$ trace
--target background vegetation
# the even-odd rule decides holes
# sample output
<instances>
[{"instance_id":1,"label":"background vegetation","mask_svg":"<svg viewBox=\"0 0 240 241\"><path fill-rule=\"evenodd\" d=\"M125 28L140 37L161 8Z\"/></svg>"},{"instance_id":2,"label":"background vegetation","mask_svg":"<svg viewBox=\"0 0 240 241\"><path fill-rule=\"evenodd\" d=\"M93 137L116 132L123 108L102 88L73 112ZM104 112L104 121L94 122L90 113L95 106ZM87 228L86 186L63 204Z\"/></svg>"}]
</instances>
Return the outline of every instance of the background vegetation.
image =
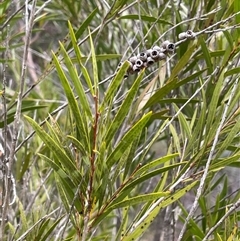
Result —
<instances>
[{"instance_id":1,"label":"background vegetation","mask_svg":"<svg viewBox=\"0 0 240 241\"><path fill-rule=\"evenodd\" d=\"M240 188L239 169L240 165L239 108L240 86L239 82L240 8L239 0L220 1L127 0L90 1L57 0L39 1L1 0L0 5L0 50L1 54L0 151L0 199L1 211L0 240L150 240L156 241L169 240L240 240L239 222ZM175 50L164 59L125 78L126 73L131 67L128 59L155 46L160 46L167 40L174 44ZM189 30L193 30L193 38L182 37Z\"/></svg>"}]
</instances>

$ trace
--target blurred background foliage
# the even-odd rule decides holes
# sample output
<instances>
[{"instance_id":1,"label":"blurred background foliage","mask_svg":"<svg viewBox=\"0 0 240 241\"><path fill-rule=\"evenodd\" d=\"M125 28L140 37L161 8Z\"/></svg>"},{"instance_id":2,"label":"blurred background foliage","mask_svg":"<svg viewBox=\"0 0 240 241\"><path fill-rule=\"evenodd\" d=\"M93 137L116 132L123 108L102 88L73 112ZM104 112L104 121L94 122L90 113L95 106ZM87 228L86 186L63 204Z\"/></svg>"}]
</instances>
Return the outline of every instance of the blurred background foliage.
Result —
<instances>
[{"instance_id":1,"label":"blurred background foliage","mask_svg":"<svg viewBox=\"0 0 240 241\"><path fill-rule=\"evenodd\" d=\"M239 17L240 5L238 0L221 1L125 0L105 1L67 0L37 1L36 14L26 63L27 75L25 79L21 121L18 125L17 149L12 150L14 116L16 111L16 103L19 92L25 42L26 23L31 13L32 1L2 0L0 4L0 55L1 66L0 101L1 212L1 218L6 208L4 204L9 155L14 151L14 163L11 170L10 204L7 208L6 222L1 222L1 240L8 240L181 240L239 240L239 200L240 196L239 161L239 97L240 93L239 74ZM166 40L176 43L175 54L169 54L167 60L163 60L136 74L123 78L130 65L125 60L155 46L159 46ZM179 41L179 34L190 29L196 33L196 39ZM189 215L195 199L198 210L191 216ZM198 200L197 196L201 180L205 181ZM183 231L186 218L191 218ZM204 172L207 168L207 176L204 180ZM118 65L124 61L119 70Z\"/></svg>"}]
</instances>

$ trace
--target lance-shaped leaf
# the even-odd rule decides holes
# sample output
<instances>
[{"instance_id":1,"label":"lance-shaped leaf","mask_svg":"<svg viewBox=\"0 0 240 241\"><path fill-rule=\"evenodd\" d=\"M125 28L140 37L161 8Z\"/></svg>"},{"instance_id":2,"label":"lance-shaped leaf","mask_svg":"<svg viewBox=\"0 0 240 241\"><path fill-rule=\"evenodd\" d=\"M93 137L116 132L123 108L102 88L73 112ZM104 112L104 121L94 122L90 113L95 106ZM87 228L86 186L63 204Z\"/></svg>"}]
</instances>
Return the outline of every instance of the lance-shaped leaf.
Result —
<instances>
[{"instance_id":1,"label":"lance-shaped leaf","mask_svg":"<svg viewBox=\"0 0 240 241\"><path fill-rule=\"evenodd\" d=\"M71 39L76 56L77 61L80 67L80 69L83 75L92 95L94 94L94 92L91 80L88 72L86 68L82 63L82 58L80 50L77 44L77 41L72 27L70 23L70 22L68 23L69 27L69 31Z\"/></svg>"},{"instance_id":2,"label":"lance-shaped leaf","mask_svg":"<svg viewBox=\"0 0 240 241\"><path fill-rule=\"evenodd\" d=\"M113 4L110 9L106 15L104 19L104 23L105 22L110 19L114 17L115 17L115 16L121 9L127 1L128 0L115 0Z\"/></svg>"},{"instance_id":3,"label":"lance-shaped leaf","mask_svg":"<svg viewBox=\"0 0 240 241\"><path fill-rule=\"evenodd\" d=\"M86 120L80 113L79 107L69 83L65 74L57 58L53 52L53 58L59 77L60 80L65 92L66 96L68 100L69 105L75 118L76 124L77 127L79 132L82 139L82 143L87 150L90 150L90 146L89 142L88 133L86 129L85 128L87 125L87 123L83 123L83 120Z\"/></svg>"},{"instance_id":4,"label":"lance-shaped leaf","mask_svg":"<svg viewBox=\"0 0 240 241\"><path fill-rule=\"evenodd\" d=\"M141 184L145 181L155 176L168 171L175 167L177 167L182 164L181 163L178 163L171 165L157 169L142 176L134 180L129 184L124 187L115 199L113 199L113 201L109 203L109 208L105 208L107 209L97 217L94 221L94 226L96 225L104 219L112 210L112 206L116 205L117 203L121 203L131 191L132 190L139 184Z\"/></svg>"},{"instance_id":5,"label":"lance-shaped leaf","mask_svg":"<svg viewBox=\"0 0 240 241\"><path fill-rule=\"evenodd\" d=\"M181 163L177 163L167 166L162 167L147 173L135 179L125 187L123 189L120 193L116 199L115 198L111 205L115 204L115 203L119 202L125 198L137 185L144 183L144 181L148 180L153 177L162 174L160 173L164 173L176 167L186 164L187 163L183 162Z\"/></svg>"},{"instance_id":6,"label":"lance-shaped leaf","mask_svg":"<svg viewBox=\"0 0 240 241\"><path fill-rule=\"evenodd\" d=\"M155 167L160 165L170 160L179 156L179 154L177 153L173 154L170 154L163 157L161 157L148 163L142 167L136 172L134 176L138 176L139 174L139 176L144 173L150 170Z\"/></svg>"},{"instance_id":7,"label":"lance-shaped leaf","mask_svg":"<svg viewBox=\"0 0 240 241\"><path fill-rule=\"evenodd\" d=\"M89 31L89 36L90 40L91 52L92 61L93 71L94 87L95 93L94 93L97 99L98 97L98 71L97 62L95 52L94 46L90 30Z\"/></svg>"},{"instance_id":8,"label":"lance-shaped leaf","mask_svg":"<svg viewBox=\"0 0 240 241\"><path fill-rule=\"evenodd\" d=\"M60 162L62 166L65 167L65 171L72 175L73 180L77 183L79 183L82 179L75 165L72 160L68 157L64 151L64 148L61 146L46 133L34 120L29 117L25 116L25 117L27 120L31 125L33 127L37 134L45 144L51 151L54 155L57 160L57 166Z\"/></svg>"},{"instance_id":9,"label":"lance-shaped leaf","mask_svg":"<svg viewBox=\"0 0 240 241\"><path fill-rule=\"evenodd\" d=\"M145 126L150 118L152 113L150 111L149 113L143 116L130 130L126 133L118 144L117 146L109 156L106 161L107 165L109 169L118 161L129 145L137 138L139 134Z\"/></svg>"},{"instance_id":10,"label":"lance-shaped leaf","mask_svg":"<svg viewBox=\"0 0 240 241\"><path fill-rule=\"evenodd\" d=\"M79 79L77 71L71 60L69 56L64 48L64 47L60 42L60 46L63 54L64 60L65 63L69 74L72 80L80 101L82 108L83 113L86 113L90 118L92 115L88 101L82 84L80 79ZM73 39L72 41L74 41Z\"/></svg>"},{"instance_id":11,"label":"lance-shaped leaf","mask_svg":"<svg viewBox=\"0 0 240 241\"><path fill-rule=\"evenodd\" d=\"M138 237L140 237L146 230L152 222L155 219L161 208L165 207L176 201L186 194L186 193L194 187L198 181L195 181L186 187L182 189L171 195L165 199L161 199L159 200L155 203L153 203L152 208L149 209L148 213L145 213L141 220L134 224L133 223L134 230L128 233L125 233L122 238L122 241L129 241L136 240L133 238Z\"/></svg>"},{"instance_id":12,"label":"lance-shaped leaf","mask_svg":"<svg viewBox=\"0 0 240 241\"><path fill-rule=\"evenodd\" d=\"M115 93L123 80L124 76L126 73L130 65L128 61L125 61L121 66L119 70L118 71L107 89L107 91L106 92L100 108L100 110L104 110L103 109L110 100L114 98Z\"/></svg>"},{"instance_id":13,"label":"lance-shaped leaf","mask_svg":"<svg viewBox=\"0 0 240 241\"><path fill-rule=\"evenodd\" d=\"M165 191L167 192L160 192L147 194L136 196L138 197L133 197L122 201L111 206L111 209L122 208L128 206L133 206L138 204L155 200L161 197L166 197L170 195L170 191Z\"/></svg>"},{"instance_id":14,"label":"lance-shaped leaf","mask_svg":"<svg viewBox=\"0 0 240 241\"><path fill-rule=\"evenodd\" d=\"M106 144L107 145L109 144L115 134L119 129L119 128L123 122L127 115L131 106L133 100L138 90L144 71L141 72L141 73L135 81L133 85L129 91L125 99L121 105L113 121L108 130L105 138Z\"/></svg>"},{"instance_id":15,"label":"lance-shaped leaf","mask_svg":"<svg viewBox=\"0 0 240 241\"><path fill-rule=\"evenodd\" d=\"M85 30L87 30L90 24L90 23L96 14L98 10L96 7L90 14L82 23L78 30L77 30L75 34L77 40L78 39L79 39L81 35L82 35ZM73 45L74 44L78 42L73 42L71 41L68 45L66 49L69 50Z\"/></svg>"}]
</instances>

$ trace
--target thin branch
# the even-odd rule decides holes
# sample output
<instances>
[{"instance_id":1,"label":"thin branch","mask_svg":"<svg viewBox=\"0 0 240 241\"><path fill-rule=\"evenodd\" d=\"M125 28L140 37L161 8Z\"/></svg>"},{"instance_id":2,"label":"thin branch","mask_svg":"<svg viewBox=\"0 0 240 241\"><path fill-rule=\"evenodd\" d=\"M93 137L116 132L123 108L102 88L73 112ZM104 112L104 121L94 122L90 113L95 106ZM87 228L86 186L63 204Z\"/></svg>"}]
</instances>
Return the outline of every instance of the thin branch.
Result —
<instances>
[{"instance_id":1,"label":"thin branch","mask_svg":"<svg viewBox=\"0 0 240 241\"><path fill-rule=\"evenodd\" d=\"M238 200L227 212L217 223L217 224L212 227L208 232L202 241L207 241L211 234L223 223L225 219L229 217L231 214L232 213L238 208L240 207L240 199L238 199Z\"/></svg>"},{"instance_id":2,"label":"thin branch","mask_svg":"<svg viewBox=\"0 0 240 241\"><path fill-rule=\"evenodd\" d=\"M19 92L17 104L15 117L13 125L13 135L11 149L10 149L7 173L6 188L4 195L4 202L2 205L2 218L1 235L0 239L3 239L6 221L6 216L7 216L10 199L11 180L12 172L12 167L14 158L15 150L19 132L19 127L21 118L22 98L24 87L26 75L26 66L28 51L29 46L31 37L32 30L34 19L34 14L37 0L34 0L32 10L30 14L30 18L28 22L28 1L25 2L25 10L26 16L25 14L26 30L26 40L24 48L23 59L21 76L20 83L20 92Z\"/></svg>"},{"instance_id":3,"label":"thin branch","mask_svg":"<svg viewBox=\"0 0 240 241\"><path fill-rule=\"evenodd\" d=\"M95 96L93 96L95 104L95 118L93 126L93 136L92 151L90 159L90 173L88 189L87 204L86 216L84 219L84 224L82 236L82 241L85 241L89 232L89 228L88 225L90 218L92 208L93 200L92 194L93 192L94 180L95 168L96 148L97 139L98 125L99 114L98 109L98 105L99 99L98 90L96 90L96 92Z\"/></svg>"},{"instance_id":4,"label":"thin branch","mask_svg":"<svg viewBox=\"0 0 240 241\"><path fill-rule=\"evenodd\" d=\"M37 16L49 3L53 0L49 0L45 2L44 2L42 6L36 11L34 15Z\"/></svg>"},{"instance_id":5,"label":"thin branch","mask_svg":"<svg viewBox=\"0 0 240 241\"><path fill-rule=\"evenodd\" d=\"M59 207L57 208L50 213L42 217L32 226L23 234L15 241L18 241L25 240L25 237L38 225L43 221L48 218L53 214L59 210L61 208Z\"/></svg>"},{"instance_id":6,"label":"thin branch","mask_svg":"<svg viewBox=\"0 0 240 241\"><path fill-rule=\"evenodd\" d=\"M64 240L64 234L67 227L67 225L70 219L71 215L72 212L74 208L74 204L77 198L79 198L79 192L82 185L83 179L82 179L80 183L78 185L77 189L74 194L74 197L71 204L70 209L67 215L66 219L65 224L62 228L61 232L62 232L61 238L58 240ZM87 175L87 173L83 174L86 175Z\"/></svg>"},{"instance_id":7,"label":"thin branch","mask_svg":"<svg viewBox=\"0 0 240 241\"><path fill-rule=\"evenodd\" d=\"M165 125L164 128L160 130L158 134L163 133L166 129L174 120L181 112L184 107L194 98L209 81L216 73L218 70L217 68L208 78L200 88L196 90L196 92L189 98L188 102L185 103L171 119L168 123L167 121L166 127ZM133 226L132 230L141 224L144 219L147 218L150 213L165 199L163 198L161 198L157 200L138 221ZM190 169L190 166L181 177L169 188L169 191L172 191L178 184L182 182L188 173ZM145 150L149 148L149 146L151 143L148 145L142 151L138 153L138 156Z\"/></svg>"},{"instance_id":8,"label":"thin branch","mask_svg":"<svg viewBox=\"0 0 240 241\"><path fill-rule=\"evenodd\" d=\"M9 31L10 33L9 25L7 25L6 33L6 37L5 44L6 50L3 54L3 60L5 60L5 62L3 66L3 72L2 70L3 77L2 75L3 81L2 97L3 101L4 119L3 138L3 146L0 151L2 155L2 160L5 160L8 154L7 147L7 136L8 132L7 117L7 103L5 95L6 91L7 83L7 78L6 73L8 66L9 43L10 38ZM5 184L7 176L5 163L1 161L0 163L1 181L2 188L1 203L0 201L1 205L4 203L4 197L3 193L5 193L5 189L6 185ZM0 227L0 237L4 237L2 236L5 234L1 233L2 227ZM1 213L3 211L1 206ZM4 224L3 221L2 224Z\"/></svg>"},{"instance_id":9,"label":"thin branch","mask_svg":"<svg viewBox=\"0 0 240 241\"><path fill-rule=\"evenodd\" d=\"M203 175L200 181L199 187L198 187L196 196L194 202L190 211L187 217L183 227L181 231L177 240L177 241L181 241L186 230L188 223L193 216L196 211L198 206L198 202L201 195L202 194L205 183L208 173L209 168L213 157L218 140L219 136L227 116L227 112L235 93L236 89L237 89L238 79L237 77L229 98L228 101L228 102L224 110L221 121L217 130L216 133L210 152L204 171Z\"/></svg>"},{"instance_id":10,"label":"thin branch","mask_svg":"<svg viewBox=\"0 0 240 241\"><path fill-rule=\"evenodd\" d=\"M142 165L140 162L135 169L133 171L130 176L125 182L121 184L119 188L113 193L109 200L106 201L106 202L103 206L98 212L94 218L95 221L97 217L98 217L102 214L103 214L106 209L118 195L123 188L132 180L135 174L142 166ZM90 231L91 229L94 225L94 221L93 221L92 225L89 228Z\"/></svg>"},{"instance_id":11,"label":"thin branch","mask_svg":"<svg viewBox=\"0 0 240 241\"><path fill-rule=\"evenodd\" d=\"M16 16L26 5L26 3L24 4L13 13L0 27L0 31L2 31L15 16L16 18ZM27 5L33 1L34 0L29 0L27 3Z\"/></svg>"}]
</instances>

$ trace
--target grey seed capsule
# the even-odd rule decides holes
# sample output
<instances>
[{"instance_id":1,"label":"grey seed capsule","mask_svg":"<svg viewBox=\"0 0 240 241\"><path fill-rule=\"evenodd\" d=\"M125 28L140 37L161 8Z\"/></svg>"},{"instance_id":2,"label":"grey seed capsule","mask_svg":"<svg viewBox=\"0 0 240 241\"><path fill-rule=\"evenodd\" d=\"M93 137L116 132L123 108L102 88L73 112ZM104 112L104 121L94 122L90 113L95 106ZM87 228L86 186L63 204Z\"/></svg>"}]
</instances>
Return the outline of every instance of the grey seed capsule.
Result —
<instances>
[{"instance_id":1,"label":"grey seed capsule","mask_svg":"<svg viewBox=\"0 0 240 241\"><path fill-rule=\"evenodd\" d=\"M159 52L162 53L166 53L167 49L166 51L166 48L161 47Z\"/></svg>"},{"instance_id":2,"label":"grey seed capsule","mask_svg":"<svg viewBox=\"0 0 240 241\"><path fill-rule=\"evenodd\" d=\"M137 55L138 59L142 60L143 62L147 60L147 53L146 52L142 52Z\"/></svg>"},{"instance_id":3,"label":"grey seed capsule","mask_svg":"<svg viewBox=\"0 0 240 241\"><path fill-rule=\"evenodd\" d=\"M179 34L178 37L180 40L186 39L187 37L187 36L186 32L183 32Z\"/></svg>"},{"instance_id":4,"label":"grey seed capsule","mask_svg":"<svg viewBox=\"0 0 240 241\"><path fill-rule=\"evenodd\" d=\"M170 43L166 46L166 50L171 53L173 53L175 50L175 44L171 43Z\"/></svg>"},{"instance_id":5,"label":"grey seed capsule","mask_svg":"<svg viewBox=\"0 0 240 241\"><path fill-rule=\"evenodd\" d=\"M152 57L148 57L147 60L147 65L149 66L153 64L154 64L155 61L154 60Z\"/></svg>"},{"instance_id":6,"label":"grey seed capsule","mask_svg":"<svg viewBox=\"0 0 240 241\"><path fill-rule=\"evenodd\" d=\"M154 49L149 49L145 51L147 52L146 53L148 57L152 55L151 54L153 50Z\"/></svg>"},{"instance_id":7,"label":"grey seed capsule","mask_svg":"<svg viewBox=\"0 0 240 241\"><path fill-rule=\"evenodd\" d=\"M129 61L133 64L135 64L136 60L138 59L137 56L133 56L129 58Z\"/></svg>"},{"instance_id":8,"label":"grey seed capsule","mask_svg":"<svg viewBox=\"0 0 240 241\"><path fill-rule=\"evenodd\" d=\"M133 71L136 72L140 72L141 69L135 64L134 66L133 64Z\"/></svg>"},{"instance_id":9,"label":"grey seed capsule","mask_svg":"<svg viewBox=\"0 0 240 241\"><path fill-rule=\"evenodd\" d=\"M166 59L167 57L167 55L163 53L159 53L159 59L162 60Z\"/></svg>"},{"instance_id":10,"label":"grey seed capsule","mask_svg":"<svg viewBox=\"0 0 240 241\"><path fill-rule=\"evenodd\" d=\"M159 57L159 52L157 50L153 50L150 56L152 59L157 60Z\"/></svg>"},{"instance_id":11,"label":"grey seed capsule","mask_svg":"<svg viewBox=\"0 0 240 241\"><path fill-rule=\"evenodd\" d=\"M135 63L135 65L139 68L143 68L144 66L143 65L143 61L139 59L137 59Z\"/></svg>"},{"instance_id":12,"label":"grey seed capsule","mask_svg":"<svg viewBox=\"0 0 240 241\"><path fill-rule=\"evenodd\" d=\"M188 30L187 32L186 30L186 37L189 39L194 39L196 35L192 30Z\"/></svg>"},{"instance_id":13,"label":"grey seed capsule","mask_svg":"<svg viewBox=\"0 0 240 241\"><path fill-rule=\"evenodd\" d=\"M153 50L155 50L159 52L161 51L161 48L159 46L155 46L154 45Z\"/></svg>"},{"instance_id":14,"label":"grey seed capsule","mask_svg":"<svg viewBox=\"0 0 240 241\"><path fill-rule=\"evenodd\" d=\"M170 43L171 42L167 40L163 42L161 46L162 48L167 49L167 47Z\"/></svg>"}]
</instances>

